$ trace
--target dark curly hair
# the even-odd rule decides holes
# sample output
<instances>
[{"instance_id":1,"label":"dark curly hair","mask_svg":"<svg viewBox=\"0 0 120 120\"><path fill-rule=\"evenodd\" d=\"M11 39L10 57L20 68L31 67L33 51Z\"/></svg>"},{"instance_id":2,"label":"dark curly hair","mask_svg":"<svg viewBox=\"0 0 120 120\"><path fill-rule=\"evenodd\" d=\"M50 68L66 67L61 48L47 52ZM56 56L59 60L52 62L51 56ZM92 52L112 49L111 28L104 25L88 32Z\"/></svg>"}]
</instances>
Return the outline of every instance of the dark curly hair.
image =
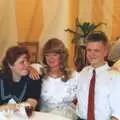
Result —
<instances>
[{"instance_id":1,"label":"dark curly hair","mask_svg":"<svg viewBox=\"0 0 120 120\"><path fill-rule=\"evenodd\" d=\"M12 77L12 72L9 66L9 65L13 65L16 61L21 55L26 54L29 60L29 56L30 58L28 51L25 47L17 46L18 45L11 47L7 49L5 56L2 62L3 68L3 72L7 73L10 78Z\"/></svg>"}]
</instances>

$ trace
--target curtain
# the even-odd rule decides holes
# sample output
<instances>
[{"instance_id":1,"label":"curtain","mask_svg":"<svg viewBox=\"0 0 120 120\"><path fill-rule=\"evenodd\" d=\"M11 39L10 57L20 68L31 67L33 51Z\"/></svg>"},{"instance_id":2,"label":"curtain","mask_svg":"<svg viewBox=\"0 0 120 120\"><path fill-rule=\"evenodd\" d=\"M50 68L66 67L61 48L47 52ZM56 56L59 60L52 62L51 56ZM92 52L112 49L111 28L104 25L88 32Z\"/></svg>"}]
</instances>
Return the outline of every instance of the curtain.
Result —
<instances>
[{"instance_id":1,"label":"curtain","mask_svg":"<svg viewBox=\"0 0 120 120\"><path fill-rule=\"evenodd\" d=\"M15 6L14 2L15 4L14 0L0 0L0 55L1 57L4 56L4 53L8 47L9 47L16 44L17 38L16 22L15 13Z\"/></svg>"},{"instance_id":2,"label":"curtain","mask_svg":"<svg viewBox=\"0 0 120 120\"><path fill-rule=\"evenodd\" d=\"M69 63L73 68L74 64L73 61L74 51L74 47L72 43L71 42L72 37L73 37L70 33L66 33L64 30L67 28L75 29L75 19L78 15L79 20L82 22L88 21L89 22L99 23L102 22L106 24L105 26L103 25L100 29L104 31L108 36L108 37L111 42L115 40L120 35L119 31L120 31L119 23L120 25L120 1L118 0L0 0L0 56L2 56L6 49L11 46L16 44L19 42L38 42L39 46L39 58L40 60L41 49L46 41L52 37L56 37L60 39L64 42L70 53L69 62Z\"/></svg>"}]
</instances>

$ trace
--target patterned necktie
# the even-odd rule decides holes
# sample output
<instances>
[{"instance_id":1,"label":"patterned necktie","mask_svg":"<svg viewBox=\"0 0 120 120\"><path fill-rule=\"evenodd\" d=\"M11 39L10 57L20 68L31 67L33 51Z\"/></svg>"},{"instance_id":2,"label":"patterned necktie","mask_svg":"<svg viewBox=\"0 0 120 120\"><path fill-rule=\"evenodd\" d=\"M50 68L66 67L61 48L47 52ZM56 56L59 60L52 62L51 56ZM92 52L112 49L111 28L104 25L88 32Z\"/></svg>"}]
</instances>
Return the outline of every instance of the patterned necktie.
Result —
<instances>
[{"instance_id":1,"label":"patterned necktie","mask_svg":"<svg viewBox=\"0 0 120 120\"><path fill-rule=\"evenodd\" d=\"M87 120L95 120L94 107L95 107L94 104L94 98L95 88L95 84L96 74L95 70L93 70L93 74L90 82L89 92L88 101L88 107Z\"/></svg>"}]
</instances>

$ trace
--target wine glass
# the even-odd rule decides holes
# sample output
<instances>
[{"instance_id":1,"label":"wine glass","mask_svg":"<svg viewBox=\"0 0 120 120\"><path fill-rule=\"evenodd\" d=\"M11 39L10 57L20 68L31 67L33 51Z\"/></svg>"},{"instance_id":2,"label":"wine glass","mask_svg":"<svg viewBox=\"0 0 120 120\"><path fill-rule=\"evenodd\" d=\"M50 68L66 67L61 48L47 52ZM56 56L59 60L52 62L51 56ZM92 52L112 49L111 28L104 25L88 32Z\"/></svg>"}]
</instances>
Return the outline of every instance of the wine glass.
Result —
<instances>
[{"instance_id":1,"label":"wine glass","mask_svg":"<svg viewBox=\"0 0 120 120\"><path fill-rule=\"evenodd\" d=\"M25 109L26 113L28 117L31 117L33 112L33 107L26 106Z\"/></svg>"}]
</instances>

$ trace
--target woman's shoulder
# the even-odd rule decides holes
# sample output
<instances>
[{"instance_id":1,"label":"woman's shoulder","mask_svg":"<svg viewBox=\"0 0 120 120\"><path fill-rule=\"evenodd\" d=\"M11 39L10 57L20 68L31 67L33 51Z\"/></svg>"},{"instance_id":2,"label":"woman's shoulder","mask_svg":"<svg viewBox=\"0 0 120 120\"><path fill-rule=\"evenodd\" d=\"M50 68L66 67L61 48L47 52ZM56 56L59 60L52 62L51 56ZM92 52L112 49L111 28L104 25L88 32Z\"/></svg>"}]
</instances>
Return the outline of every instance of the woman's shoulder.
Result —
<instances>
[{"instance_id":1,"label":"woman's shoulder","mask_svg":"<svg viewBox=\"0 0 120 120\"><path fill-rule=\"evenodd\" d=\"M0 85L1 83L5 83L9 84L10 80L11 80L11 76L6 73L7 72L2 71L1 73L0 71Z\"/></svg>"},{"instance_id":2,"label":"woman's shoulder","mask_svg":"<svg viewBox=\"0 0 120 120\"><path fill-rule=\"evenodd\" d=\"M5 79L9 78L9 75L4 71L0 71L0 79Z\"/></svg>"},{"instance_id":3,"label":"woman's shoulder","mask_svg":"<svg viewBox=\"0 0 120 120\"><path fill-rule=\"evenodd\" d=\"M72 84L76 83L79 73L80 72L78 72L74 70L71 72L71 76L68 80L69 83Z\"/></svg>"},{"instance_id":4,"label":"woman's shoulder","mask_svg":"<svg viewBox=\"0 0 120 120\"><path fill-rule=\"evenodd\" d=\"M29 82L27 83L32 83L30 84L35 83L40 83L41 85L42 81L42 76L41 76L37 79L33 79L30 77L29 76L29 75L22 77L23 80Z\"/></svg>"}]
</instances>

